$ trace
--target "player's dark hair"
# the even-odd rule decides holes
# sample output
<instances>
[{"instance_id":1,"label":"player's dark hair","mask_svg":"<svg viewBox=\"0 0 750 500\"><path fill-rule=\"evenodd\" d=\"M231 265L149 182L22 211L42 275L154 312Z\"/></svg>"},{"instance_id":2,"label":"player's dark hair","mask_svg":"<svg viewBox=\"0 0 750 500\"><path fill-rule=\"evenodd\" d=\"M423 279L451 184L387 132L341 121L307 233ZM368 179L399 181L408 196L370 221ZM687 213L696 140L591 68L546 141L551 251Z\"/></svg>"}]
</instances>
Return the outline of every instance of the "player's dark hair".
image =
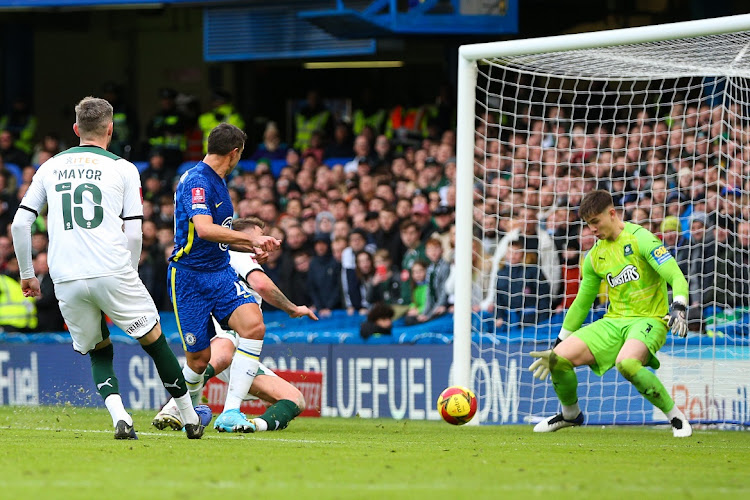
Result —
<instances>
[{"instance_id":1,"label":"player's dark hair","mask_svg":"<svg viewBox=\"0 0 750 500\"><path fill-rule=\"evenodd\" d=\"M252 217L238 218L232 222L232 229L239 231L252 227L258 227L265 230L266 224L263 220L256 217Z\"/></svg>"},{"instance_id":2,"label":"player's dark hair","mask_svg":"<svg viewBox=\"0 0 750 500\"><path fill-rule=\"evenodd\" d=\"M113 108L109 102L103 99L89 96L83 99L75 106L76 122L80 136L101 136L106 135L108 126L113 121Z\"/></svg>"},{"instance_id":3,"label":"player's dark hair","mask_svg":"<svg viewBox=\"0 0 750 500\"><path fill-rule=\"evenodd\" d=\"M234 148L242 150L247 139L247 135L239 128L233 125L226 123L220 123L209 133L207 149L208 154L214 154L223 156L228 155Z\"/></svg>"},{"instance_id":4,"label":"player's dark hair","mask_svg":"<svg viewBox=\"0 0 750 500\"><path fill-rule=\"evenodd\" d=\"M613 200L611 195L608 191L602 190L595 190L585 195L580 204L579 209L579 217L584 220L597 215L614 206Z\"/></svg>"}]
</instances>

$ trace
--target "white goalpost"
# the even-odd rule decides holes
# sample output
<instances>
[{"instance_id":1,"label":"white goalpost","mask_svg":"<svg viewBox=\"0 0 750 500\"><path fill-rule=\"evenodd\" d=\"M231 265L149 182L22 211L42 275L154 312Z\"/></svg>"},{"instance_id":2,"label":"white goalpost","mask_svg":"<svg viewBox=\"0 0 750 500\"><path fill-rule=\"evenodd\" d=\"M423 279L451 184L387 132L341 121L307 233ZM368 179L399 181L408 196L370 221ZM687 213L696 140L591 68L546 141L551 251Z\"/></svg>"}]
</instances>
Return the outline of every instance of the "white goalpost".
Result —
<instances>
[{"instance_id":1,"label":"white goalpost","mask_svg":"<svg viewBox=\"0 0 750 500\"><path fill-rule=\"evenodd\" d=\"M452 383L472 388L479 399L479 423L529 423L558 412L559 403L549 381L539 383L527 370L530 351L547 349L558 335L566 309L575 297L583 257L595 241L575 212L583 194L597 188L610 190L621 218L644 226L662 239L690 282L690 333L686 340L670 335L658 356L662 364L657 374L687 417L697 423L750 426L750 214L750 14L722 18L598 32L461 46L458 60L458 101L454 341ZM580 402L590 424L665 424L664 418L613 370L600 378L584 368L577 369ZM591 312L589 322L606 314L606 285Z\"/></svg>"}]
</instances>

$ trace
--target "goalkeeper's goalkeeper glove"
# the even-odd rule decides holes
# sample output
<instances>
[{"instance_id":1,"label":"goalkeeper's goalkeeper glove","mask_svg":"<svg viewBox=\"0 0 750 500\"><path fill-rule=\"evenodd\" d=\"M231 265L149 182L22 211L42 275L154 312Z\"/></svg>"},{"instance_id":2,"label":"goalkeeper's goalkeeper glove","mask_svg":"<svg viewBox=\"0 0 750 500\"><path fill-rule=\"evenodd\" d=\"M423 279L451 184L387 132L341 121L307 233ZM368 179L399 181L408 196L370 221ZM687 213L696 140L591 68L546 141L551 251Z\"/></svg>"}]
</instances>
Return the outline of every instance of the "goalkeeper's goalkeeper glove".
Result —
<instances>
[{"instance_id":1,"label":"goalkeeper's goalkeeper glove","mask_svg":"<svg viewBox=\"0 0 750 500\"><path fill-rule=\"evenodd\" d=\"M670 309L670 313L663 318L667 323L668 328L675 334L683 338L687 336L688 331L687 316L687 307L680 297L676 297L672 302Z\"/></svg>"},{"instance_id":2,"label":"goalkeeper's goalkeeper glove","mask_svg":"<svg viewBox=\"0 0 750 500\"><path fill-rule=\"evenodd\" d=\"M533 371L533 377L543 381L550 375L549 362L549 358L552 353L552 349L541 351L534 351L530 352L531 357L537 358L529 367L529 371Z\"/></svg>"},{"instance_id":3,"label":"goalkeeper's goalkeeper glove","mask_svg":"<svg viewBox=\"0 0 750 500\"><path fill-rule=\"evenodd\" d=\"M564 328L562 328L552 348L544 351L533 351L529 353L532 357L537 358L529 367L529 371L532 371L534 377L540 380L545 380L550 374L549 359L553 349L572 333Z\"/></svg>"}]
</instances>

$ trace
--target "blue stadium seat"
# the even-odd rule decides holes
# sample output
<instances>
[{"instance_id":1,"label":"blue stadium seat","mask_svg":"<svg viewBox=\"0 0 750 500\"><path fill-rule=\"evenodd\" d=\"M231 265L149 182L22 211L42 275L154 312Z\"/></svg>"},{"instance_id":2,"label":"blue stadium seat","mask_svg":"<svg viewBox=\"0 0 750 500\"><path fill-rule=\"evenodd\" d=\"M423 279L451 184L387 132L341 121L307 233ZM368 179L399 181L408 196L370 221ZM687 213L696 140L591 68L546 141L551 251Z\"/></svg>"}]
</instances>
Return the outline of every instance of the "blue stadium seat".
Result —
<instances>
[{"instance_id":1,"label":"blue stadium seat","mask_svg":"<svg viewBox=\"0 0 750 500\"><path fill-rule=\"evenodd\" d=\"M133 162L134 164L137 168L140 174L141 173L142 173L148 168L149 164L147 161L140 161L136 162Z\"/></svg>"},{"instance_id":2,"label":"blue stadium seat","mask_svg":"<svg viewBox=\"0 0 750 500\"><path fill-rule=\"evenodd\" d=\"M329 167L330 168L337 164L341 164L344 165L349 162L354 158L352 157L334 157L330 158L324 159L323 163Z\"/></svg>"},{"instance_id":3,"label":"blue stadium seat","mask_svg":"<svg viewBox=\"0 0 750 500\"><path fill-rule=\"evenodd\" d=\"M4 163L4 168L14 176L16 180L16 186L20 186L22 183L22 170L20 166L16 164L12 163Z\"/></svg>"},{"instance_id":4,"label":"blue stadium seat","mask_svg":"<svg viewBox=\"0 0 750 500\"><path fill-rule=\"evenodd\" d=\"M186 161L188 162L184 162L178 167L177 171L177 175L180 176L183 174L188 170L193 167L197 164L195 161Z\"/></svg>"},{"instance_id":5,"label":"blue stadium seat","mask_svg":"<svg viewBox=\"0 0 750 500\"><path fill-rule=\"evenodd\" d=\"M256 161L248 160L240 160L238 163L237 168L243 172L247 172L251 173L254 172L256 167L257 163Z\"/></svg>"}]
</instances>

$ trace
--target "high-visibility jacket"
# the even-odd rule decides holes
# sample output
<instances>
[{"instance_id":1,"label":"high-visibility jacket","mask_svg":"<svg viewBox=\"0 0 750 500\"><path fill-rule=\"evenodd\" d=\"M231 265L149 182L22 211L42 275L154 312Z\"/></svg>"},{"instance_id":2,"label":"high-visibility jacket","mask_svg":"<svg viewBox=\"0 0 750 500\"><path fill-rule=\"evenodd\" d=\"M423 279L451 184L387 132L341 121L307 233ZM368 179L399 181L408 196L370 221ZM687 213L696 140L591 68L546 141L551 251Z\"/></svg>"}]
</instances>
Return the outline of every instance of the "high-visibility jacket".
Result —
<instances>
[{"instance_id":1,"label":"high-visibility jacket","mask_svg":"<svg viewBox=\"0 0 750 500\"><path fill-rule=\"evenodd\" d=\"M301 152L308 148L311 141L312 133L317 130L324 130L331 115L328 110L324 110L307 118L302 112L295 115L295 120L296 132L294 146L296 150Z\"/></svg>"},{"instance_id":2,"label":"high-visibility jacket","mask_svg":"<svg viewBox=\"0 0 750 500\"><path fill-rule=\"evenodd\" d=\"M37 119L32 115L28 115L23 123L11 123L10 115L5 115L0 120L0 130L7 130L14 134L15 138L14 145L27 154L31 154L33 147L33 139L36 131L37 123Z\"/></svg>"},{"instance_id":3,"label":"high-visibility jacket","mask_svg":"<svg viewBox=\"0 0 750 500\"><path fill-rule=\"evenodd\" d=\"M198 125L203 133L203 152L207 153L207 147L208 137L213 128L222 123L228 123L244 130L245 123L241 116L236 111L231 104L223 104L210 111L200 115L198 119Z\"/></svg>"},{"instance_id":4,"label":"high-visibility jacket","mask_svg":"<svg viewBox=\"0 0 750 500\"><path fill-rule=\"evenodd\" d=\"M4 326L19 329L34 329L37 325L36 305L32 298L24 296L22 289L19 283L11 277L4 275L0 275L0 326Z\"/></svg>"},{"instance_id":5,"label":"high-visibility jacket","mask_svg":"<svg viewBox=\"0 0 750 500\"><path fill-rule=\"evenodd\" d=\"M361 109L356 109L353 115L353 132L357 135L361 134L365 127L369 125L374 129L376 134L382 133L383 128L386 116L386 112L384 109L380 109L368 115Z\"/></svg>"},{"instance_id":6,"label":"high-visibility jacket","mask_svg":"<svg viewBox=\"0 0 750 500\"><path fill-rule=\"evenodd\" d=\"M184 119L177 113L164 112L156 115L150 123L148 132L149 136L149 143L152 149L162 149L180 151L185 151Z\"/></svg>"}]
</instances>

